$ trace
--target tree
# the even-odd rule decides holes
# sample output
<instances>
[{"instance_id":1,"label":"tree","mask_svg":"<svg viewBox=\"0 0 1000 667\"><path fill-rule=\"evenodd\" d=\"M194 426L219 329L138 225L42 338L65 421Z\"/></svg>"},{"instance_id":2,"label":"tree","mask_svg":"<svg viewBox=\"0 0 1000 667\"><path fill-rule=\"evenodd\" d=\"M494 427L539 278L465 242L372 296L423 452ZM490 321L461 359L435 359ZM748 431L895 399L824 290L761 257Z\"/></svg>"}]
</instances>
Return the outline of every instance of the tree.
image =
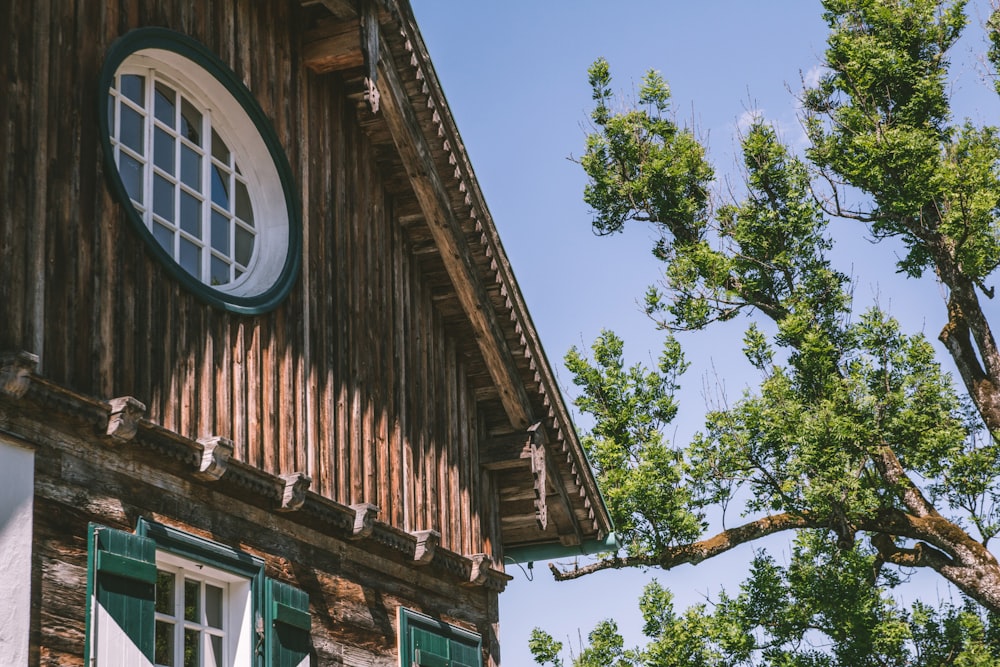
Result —
<instances>
[{"instance_id":1,"label":"tree","mask_svg":"<svg viewBox=\"0 0 1000 667\"><path fill-rule=\"evenodd\" d=\"M669 567L699 562L776 532L796 532L794 559L785 570L761 554L741 595L691 615L646 617L650 646L632 655L612 641L617 633L605 626L591 641L614 664L673 664L655 646L691 646L687 664L734 664L760 658L771 664L903 664L919 655L921 664L971 664L1000 658L990 619L1000 611L1000 565L987 546L1000 529L997 484L1000 472L1000 356L982 300L993 298L992 278L1000 262L1000 129L953 121L947 90L948 53L967 23L965 0L823 0L829 32L824 74L801 98L810 145L802 158L790 151L762 118L753 122L740 139L746 188L737 201L713 197L714 171L694 131L678 124L671 113L669 87L656 71L645 75L635 103L617 112L608 62L599 60L588 70L595 104L582 166L589 179L584 198L594 213L594 231L608 235L640 222L661 233L652 251L664 264L663 280L645 298L646 311L669 333L657 368L625 367L622 340L606 331L593 343L593 360L574 348L565 359L581 392L576 405L595 419L584 439L623 547L589 565L555 573L561 580L619 567ZM905 250L896 267L910 278L932 271L946 297L940 340L957 370L958 384L942 369L930 340L907 332L877 305L858 313L848 278L829 261L831 220L847 221L874 239L897 238ZM671 332L704 330L735 317L745 317L744 353L763 378L758 389L708 414L704 430L684 447L669 443L662 432L677 411L673 396L686 361ZM931 569L957 587L973 606L899 610L883 592L899 584L898 567ZM797 574L818 563L835 568L830 590L864 589L862 596L832 598ZM1000 10L990 17L988 62L1000 68ZM743 523L717 532L707 517L738 505ZM814 654L788 648L817 633L838 647ZM741 632L755 638L749 648L726 643ZM878 628L880 633L838 635L843 627ZM770 628L759 612L766 607L784 620ZM667 605L664 590L646 591ZM793 608L787 600L810 600Z\"/></svg>"},{"instance_id":2,"label":"tree","mask_svg":"<svg viewBox=\"0 0 1000 667\"><path fill-rule=\"evenodd\" d=\"M903 612L879 587L863 584L871 577L874 555L843 548L818 530L800 534L789 567L782 567L764 553L758 554L751 565L751 576L734 598L723 593L711 611L702 603L677 614L671 594L654 580L647 586L639 603L649 644L641 648L627 649L614 621L601 622L588 636L589 644L573 657L573 667L698 667L761 664L806 667L858 667L899 665L987 667L997 665L1000 630L994 618L970 600L961 605L945 604L938 610L917 602L909 612ZM563 645L536 628L530 644L538 663L564 667L559 655Z\"/></svg>"}]
</instances>

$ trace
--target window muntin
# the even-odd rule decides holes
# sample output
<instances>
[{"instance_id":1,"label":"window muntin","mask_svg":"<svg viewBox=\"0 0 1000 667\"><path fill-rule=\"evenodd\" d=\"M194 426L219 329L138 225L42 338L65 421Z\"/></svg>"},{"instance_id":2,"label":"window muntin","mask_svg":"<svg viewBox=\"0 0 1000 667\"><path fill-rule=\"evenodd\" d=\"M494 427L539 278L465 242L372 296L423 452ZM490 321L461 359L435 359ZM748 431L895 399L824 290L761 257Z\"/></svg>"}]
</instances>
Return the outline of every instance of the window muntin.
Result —
<instances>
[{"instance_id":1,"label":"window muntin","mask_svg":"<svg viewBox=\"0 0 1000 667\"><path fill-rule=\"evenodd\" d=\"M263 664L309 667L311 650L311 618L308 594L292 585L265 577L263 559L169 526L140 518L134 534L93 523L88 525L86 640L89 664L111 667L160 664L240 667ZM187 631L189 649L170 648ZM161 642L157 642L157 621ZM172 625L174 632L163 628Z\"/></svg>"},{"instance_id":2,"label":"window muntin","mask_svg":"<svg viewBox=\"0 0 1000 667\"><path fill-rule=\"evenodd\" d=\"M164 553L157 556L157 577L155 597L155 645L154 664L158 667L218 667L241 664L234 656L240 652L241 628L239 609L249 603L244 590L249 582L198 563L188 562Z\"/></svg>"},{"instance_id":3,"label":"window muntin","mask_svg":"<svg viewBox=\"0 0 1000 667\"><path fill-rule=\"evenodd\" d=\"M156 69L132 66L119 69L108 93L108 121L115 160L129 196L157 243L187 272L202 282L217 287L226 286L242 278L251 266L257 237L250 189L228 143L220 134L211 111Z\"/></svg>"},{"instance_id":4,"label":"window muntin","mask_svg":"<svg viewBox=\"0 0 1000 667\"><path fill-rule=\"evenodd\" d=\"M290 167L270 121L239 77L204 46L180 33L162 28L140 28L127 33L111 46L100 77L99 114L105 168L113 195L123 204L126 217L172 276L205 302L237 313L258 314L274 309L291 290L301 263L301 226Z\"/></svg>"}]
</instances>

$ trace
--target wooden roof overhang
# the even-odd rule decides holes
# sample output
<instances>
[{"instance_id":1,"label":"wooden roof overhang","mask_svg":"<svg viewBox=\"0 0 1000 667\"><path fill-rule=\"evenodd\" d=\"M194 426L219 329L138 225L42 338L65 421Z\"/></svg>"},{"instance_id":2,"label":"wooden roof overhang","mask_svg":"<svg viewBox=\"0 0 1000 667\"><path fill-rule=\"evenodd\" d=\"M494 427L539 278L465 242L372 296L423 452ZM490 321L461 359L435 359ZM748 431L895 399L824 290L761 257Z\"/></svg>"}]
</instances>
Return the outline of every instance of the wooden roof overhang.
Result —
<instances>
[{"instance_id":1,"label":"wooden roof overhang","mask_svg":"<svg viewBox=\"0 0 1000 667\"><path fill-rule=\"evenodd\" d=\"M305 66L317 73L341 76L357 106L359 120L375 148L400 224L404 227L434 292L436 305L456 336L470 364L481 414L485 417L490 437L480 447L480 464L496 474L504 545L508 552L548 545L565 547L565 554L592 549L611 535L611 522L507 258L407 0L291 0L303 8L308 28L302 37Z\"/></svg>"}]
</instances>

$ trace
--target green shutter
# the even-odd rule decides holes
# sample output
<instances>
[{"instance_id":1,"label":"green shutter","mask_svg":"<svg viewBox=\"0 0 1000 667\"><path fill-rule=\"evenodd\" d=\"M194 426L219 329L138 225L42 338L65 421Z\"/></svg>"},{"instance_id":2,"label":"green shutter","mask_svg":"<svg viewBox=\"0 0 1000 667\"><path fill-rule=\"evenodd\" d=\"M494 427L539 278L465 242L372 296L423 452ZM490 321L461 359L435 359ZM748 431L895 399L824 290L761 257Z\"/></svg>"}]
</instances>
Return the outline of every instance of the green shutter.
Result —
<instances>
[{"instance_id":1,"label":"green shutter","mask_svg":"<svg viewBox=\"0 0 1000 667\"><path fill-rule=\"evenodd\" d=\"M410 626L410 639L413 652L413 665L421 667L451 667L449 648L449 640L439 635L417 627Z\"/></svg>"},{"instance_id":2,"label":"green shutter","mask_svg":"<svg viewBox=\"0 0 1000 667\"><path fill-rule=\"evenodd\" d=\"M401 654L401 664L405 667L482 667L481 642L479 636L443 622L406 609L400 609Z\"/></svg>"},{"instance_id":3,"label":"green shutter","mask_svg":"<svg viewBox=\"0 0 1000 667\"><path fill-rule=\"evenodd\" d=\"M267 629L269 644L267 655L266 667L298 667L309 664L311 617L309 613L309 601L307 593L290 585L268 578L265 582L264 604L265 608L265 621Z\"/></svg>"},{"instance_id":4,"label":"green shutter","mask_svg":"<svg viewBox=\"0 0 1000 667\"><path fill-rule=\"evenodd\" d=\"M481 652L480 647L471 645L455 640L451 640L449 647L450 649L451 667L480 667L481 663Z\"/></svg>"},{"instance_id":5,"label":"green shutter","mask_svg":"<svg viewBox=\"0 0 1000 667\"><path fill-rule=\"evenodd\" d=\"M154 646L154 603L156 574L155 553L155 541L144 537L90 523L88 545L88 597L91 601L88 611L88 641L108 641L110 637L123 634L147 658L152 661ZM102 628L99 623L102 618L115 626ZM96 654L93 646L91 654Z\"/></svg>"}]
</instances>

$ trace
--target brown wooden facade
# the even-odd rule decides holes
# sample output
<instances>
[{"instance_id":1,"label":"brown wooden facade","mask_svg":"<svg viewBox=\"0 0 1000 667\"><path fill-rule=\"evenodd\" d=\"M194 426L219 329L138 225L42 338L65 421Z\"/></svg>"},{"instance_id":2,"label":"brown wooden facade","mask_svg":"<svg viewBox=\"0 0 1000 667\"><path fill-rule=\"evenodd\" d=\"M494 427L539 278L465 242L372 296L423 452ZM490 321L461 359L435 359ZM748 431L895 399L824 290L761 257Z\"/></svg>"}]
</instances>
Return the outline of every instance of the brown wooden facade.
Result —
<instances>
[{"instance_id":1,"label":"brown wooden facade","mask_svg":"<svg viewBox=\"0 0 1000 667\"><path fill-rule=\"evenodd\" d=\"M394 610L402 605L483 634L488 664L497 664L497 594L504 588L504 549L554 544L572 548L608 535L609 522L406 1L338 1L15 0L0 7L0 204L0 433L35 452L31 664L83 664L85 534L89 520L128 530L143 515L264 557L269 572L310 592L315 665L397 665ZM288 297L273 312L238 316L206 304L171 279L127 222L108 186L97 128L97 81L106 51L119 36L142 26L164 26L199 40L234 70L269 116L292 168L302 213L302 269Z\"/></svg>"}]
</instances>

